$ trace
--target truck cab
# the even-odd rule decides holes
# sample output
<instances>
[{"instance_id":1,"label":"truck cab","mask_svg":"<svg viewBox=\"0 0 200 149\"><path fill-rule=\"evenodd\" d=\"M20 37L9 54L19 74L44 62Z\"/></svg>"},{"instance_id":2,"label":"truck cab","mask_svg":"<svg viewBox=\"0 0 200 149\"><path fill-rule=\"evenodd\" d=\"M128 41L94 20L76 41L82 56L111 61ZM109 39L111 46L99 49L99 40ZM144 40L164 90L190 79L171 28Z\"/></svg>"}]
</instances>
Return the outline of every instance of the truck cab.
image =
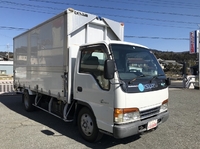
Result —
<instances>
[{"instance_id":1,"label":"truck cab","mask_svg":"<svg viewBox=\"0 0 200 149\"><path fill-rule=\"evenodd\" d=\"M163 71L153 53L148 48L141 45L118 41L104 41L91 44L86 44L80 47L80 51L78 53L74 76L74 99L86 104L95 116L96 118L96 123L99 130L110 134L117 138L123 138L145 131L156 128L160 124L166 121L169 115L168 112L168 87L170 83L169 79L167 79Z\"/></svg>"}]
</instances>

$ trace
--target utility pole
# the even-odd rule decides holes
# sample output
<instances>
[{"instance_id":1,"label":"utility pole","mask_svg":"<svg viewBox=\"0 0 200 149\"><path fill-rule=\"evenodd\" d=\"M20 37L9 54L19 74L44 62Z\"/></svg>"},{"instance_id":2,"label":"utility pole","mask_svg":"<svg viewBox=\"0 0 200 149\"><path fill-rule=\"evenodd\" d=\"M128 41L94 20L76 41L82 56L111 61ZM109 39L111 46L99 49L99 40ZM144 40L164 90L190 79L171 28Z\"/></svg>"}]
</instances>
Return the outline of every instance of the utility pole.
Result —
<instances>
[{"instance_id":1,"label":"utility pole","mask_svg":"<svg viewBox=\"0 0 200 149\"><path fill-rule=\"evenodd\" d=\"M198 35L197 39L198 47L197 46L198 52L197 51L198 58L198 89L200 89L200 32L198 32L198 33L197 37ZM200 24L198 24L199 29L200 31Z\"/></svg>"},{"instance_id":2,"label":"utility pole","mask_svg":"<svg viewBox=\"0 0 200 149\"><path fill-rule=\"evenodd\" d=\"M198 34L198 42L197 40L198 44L198 54L197 52L198 56L198 89L200 89L200 31Z\"/></svg>"},{"instance_id":3,"label":"utility pole","mask_svg":"<svg viewBox=\"0 0 200 149\"><path fill-rule=\"evenodd\" d=\"M9 61L9 44L8 42L7 47L8 55L7 56Z\"/></svg>"}]
</instances>

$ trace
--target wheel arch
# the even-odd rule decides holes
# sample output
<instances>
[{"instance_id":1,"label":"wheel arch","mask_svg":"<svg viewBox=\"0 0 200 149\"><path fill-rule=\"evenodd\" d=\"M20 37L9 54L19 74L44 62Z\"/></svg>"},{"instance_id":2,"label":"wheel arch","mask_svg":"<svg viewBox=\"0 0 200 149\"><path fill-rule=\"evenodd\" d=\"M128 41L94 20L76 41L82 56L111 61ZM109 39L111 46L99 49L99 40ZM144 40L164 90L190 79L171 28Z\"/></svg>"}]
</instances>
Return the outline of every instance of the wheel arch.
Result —
<instances>
[{"instance_id":1,"label":"wheel arch","mask_svg":"<svg viewBox=\"0 0 200 149\"><path fill-rule=\"evenodd\" d=\"M76 118L78 126L79 131L81 135L86 141L93 142L99 141L102 138L103 134L99 129L96 118L92 109L90 105L86 103L82 102L77 106L77 118Z\"/></svg>"},{"instance_id":2,"label":"wheel arch","mask_svg":"<svg viewBox=\"0 0 200 149\"><path fill-rule=\"evenodd\" d=\"M74 121L74 124L77 125L77 121L78 115L81 109L85 107L89 109L92 113L94 116L96 121L96 117L91 106L87 103L82 101L77 101L76 104L76 109Z\"/></svg>"}]
</instances>

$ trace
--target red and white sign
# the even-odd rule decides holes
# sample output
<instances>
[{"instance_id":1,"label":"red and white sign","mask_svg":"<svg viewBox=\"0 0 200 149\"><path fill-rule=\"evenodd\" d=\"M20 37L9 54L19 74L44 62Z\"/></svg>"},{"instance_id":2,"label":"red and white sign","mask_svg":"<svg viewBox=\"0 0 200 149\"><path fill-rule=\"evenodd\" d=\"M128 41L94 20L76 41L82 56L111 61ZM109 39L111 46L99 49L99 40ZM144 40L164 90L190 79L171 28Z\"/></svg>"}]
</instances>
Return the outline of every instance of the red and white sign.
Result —
<instances>
[{"instance_id":1,"label":"red and white sign","mask_svg":"<svg viewBox=\"0 0 200 149\"><path fill-rule=\"evenodd\" d=\"M190 32L190 54L194 54L195 52L195 34L194 36L195 32Z\"/></svg>"},{"instance_id":2,"label":"red and white sign","mask_svg":"<svg viewBox=\"0 0 200 149\"><path fill-rule=\"evenodd\" d=\"M195 30L197 31L190 32L190 54L194 54L199 52L199 30Z\"/></svg>"}]
</instances>

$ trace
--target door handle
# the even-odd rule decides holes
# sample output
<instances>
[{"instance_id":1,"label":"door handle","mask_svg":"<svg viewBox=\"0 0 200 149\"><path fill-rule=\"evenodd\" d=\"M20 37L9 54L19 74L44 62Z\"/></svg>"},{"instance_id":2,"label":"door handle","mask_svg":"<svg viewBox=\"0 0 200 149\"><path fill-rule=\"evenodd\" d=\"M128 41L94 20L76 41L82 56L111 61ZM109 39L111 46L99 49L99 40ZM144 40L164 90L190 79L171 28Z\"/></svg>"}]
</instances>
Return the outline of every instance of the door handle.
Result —
<instances>
[{"instance_id":1,"label":"door handle","mask_svg":"<svg viewBox=\"0 0 200 149\"><path fill-rule=\"evenodd\" d=\"M77 91L82 92L82 87L78 86L77 89Z\"/></svg>"}]
</instances>

